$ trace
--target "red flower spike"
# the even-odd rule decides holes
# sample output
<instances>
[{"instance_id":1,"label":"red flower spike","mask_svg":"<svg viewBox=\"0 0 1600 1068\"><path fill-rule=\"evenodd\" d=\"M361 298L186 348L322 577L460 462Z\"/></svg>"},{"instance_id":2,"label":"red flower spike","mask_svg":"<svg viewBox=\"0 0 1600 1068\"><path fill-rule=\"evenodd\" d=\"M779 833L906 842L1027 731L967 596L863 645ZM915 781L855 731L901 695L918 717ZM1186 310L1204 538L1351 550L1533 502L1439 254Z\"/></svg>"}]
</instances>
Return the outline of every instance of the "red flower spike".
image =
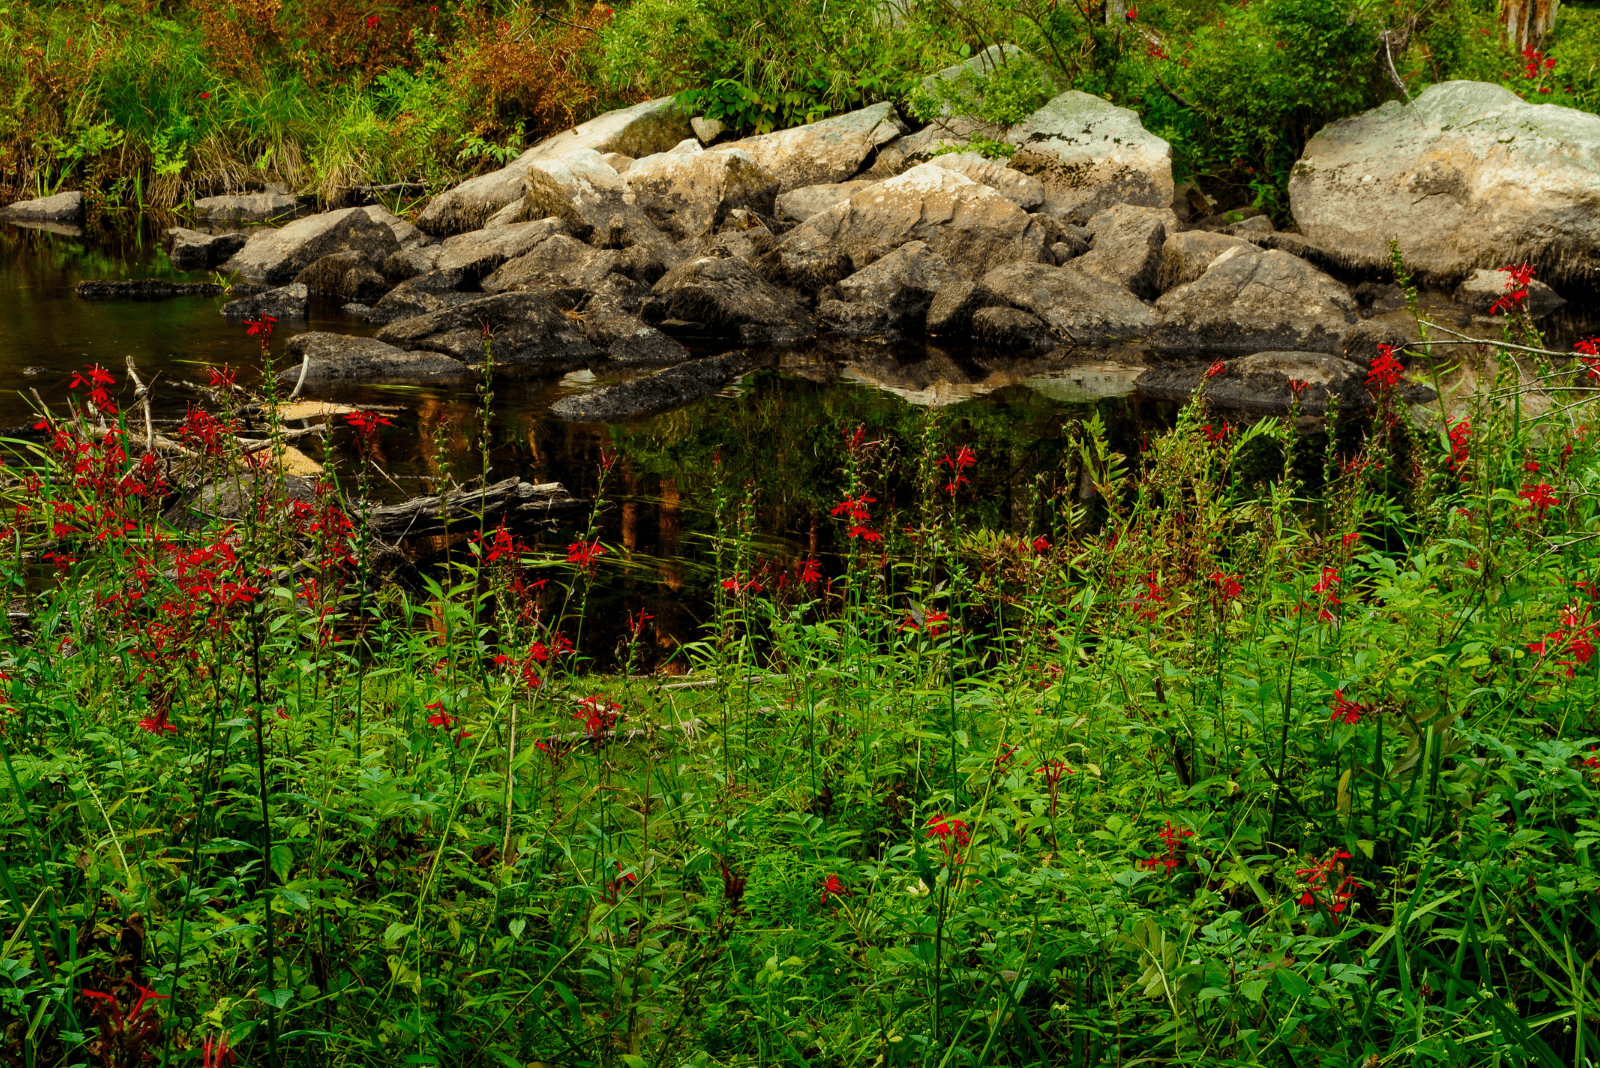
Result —
<instances>
[{"instance_id":1,"label":"red flower spike","mask_svg":"<svg viewBox=\"0 0 1600 1068\"><path fill-rule=\"evenodd\" d=\"M1400 381L1403 376L1404 368L1393 354L1393 345L1379 344L1378 355L1370 364L1366 380L1370 392L1377 394L1393 389Z\"/></svg>"},{"instance_id":2,"label":"red flower spike","mask_svg":"<svg viewBox=\"0 0 1600 1068\"><path fill-rule=\"evenodd\" d=\"M1219 359L1213 362L1204 374L1204 378L1208 380L1226 373L1227 369L1223 360Z\"/></svg>"},{"instance_id":3,"label":"red flower spike","mask_svg":"<svg viewBox=\"0 0 1600 1068\"><path fill-rule=\"evenodd\" d=\"M851 896L853 892L844 886L843 882L837 874L829 874L821 886L821 904L826 905L830 895L839 898Z\"/></svg>"}]
</instances>

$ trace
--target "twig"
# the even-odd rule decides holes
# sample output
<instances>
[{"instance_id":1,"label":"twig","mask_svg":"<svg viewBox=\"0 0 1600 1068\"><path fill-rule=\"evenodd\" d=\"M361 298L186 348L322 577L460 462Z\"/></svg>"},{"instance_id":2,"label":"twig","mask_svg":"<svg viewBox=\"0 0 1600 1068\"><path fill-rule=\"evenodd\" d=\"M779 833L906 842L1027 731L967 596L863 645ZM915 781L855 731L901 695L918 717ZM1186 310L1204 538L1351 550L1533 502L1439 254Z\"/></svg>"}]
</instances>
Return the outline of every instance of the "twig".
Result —
<instances>
[{"instance_id":1,"label":"twig","mask_svg":"<svg viewBox=\"0 0 1600 1068\"><path fill-rule=\"evenodd\" d=\"M1549 350L1519 345L1497 340L1479 339L1424 320L1418 320L1431 329L1439 330L1463 340L1458 342L1440 341L1425 341L1407 342L1406 347L1414 345L1472 344L1489 346L1546 355L1570 358L1574 353Z\"/></svg>"},{"instance_id":2,"label":"twig","mask_svg":"<svg viewBox=\"0 0 1600 1068\"><path fill-rule=\"evenodd\" d=\"M1384 54L1387 64L1387 68L1391 79L1405 97L1408 105L1414 104L1403 78L1399 76L1393 61L1391 46L1391 31L1385 30L1380 32L1378 36L1384 47Z\"/></svg>"},{"instance_id":3,"label":"twig","mask_svg":"<svg viewBox=\"0 0 1600 1068\"><path fill-rule=\"evenodd\" d=\"M298 378L295 386L286 399L286 403L294 400L299 396L307 378L310 361L309 353L302 355L302 361Z\"/></svg>"},{"instance_id":4,"label":"twig","mask_svg":"<svg viewBox=\"0 0 1600 1068\"><path fill-rule=\"evenodd\" d=\"M146 432L146 452L154 452L155 438L150 398L148 389L139 377L132 355L126 356L126 362L129 375L136 387L136 401L142 402Z\"/></svg>"}]
</instances>

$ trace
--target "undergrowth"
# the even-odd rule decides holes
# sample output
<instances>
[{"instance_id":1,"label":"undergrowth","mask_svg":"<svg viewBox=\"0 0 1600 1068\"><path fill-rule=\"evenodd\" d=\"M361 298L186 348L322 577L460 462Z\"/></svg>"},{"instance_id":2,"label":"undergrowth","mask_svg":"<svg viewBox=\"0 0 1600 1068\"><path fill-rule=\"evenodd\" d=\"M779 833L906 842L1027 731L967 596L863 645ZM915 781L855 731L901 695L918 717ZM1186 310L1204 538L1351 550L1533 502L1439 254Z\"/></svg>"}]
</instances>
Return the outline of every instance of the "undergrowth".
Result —
<instances>
[{"instance_id":1,"label":"undergrowth","mask_svg":"<svg viewBox=\"0 0 1600 1068\"><path fill-rule=\"evenodd\" d=\"M651 618L630 608L608 673L581 655L596 578L624 553L596 537L615 454L564 552L537 551L486 521L405 584L384 580L365 512L381 415L344 416L356 460L305 481L276 473L281 439L270 392L248 407L230 369L211 376L219 404L162 438L104 368L85 369L66 410L40 413L41 442L12 441L4 499L6 630L0 641L0 1028L11 1064L520 1065L1031 1064L1379 1065L1584 1064L1594 1048L1600 920L1596 618L1596 338L1570 359L1501 347L1478 394L1416 411L1401 405L1398 353L1373 361L1374 411L1311 445L1291 415L1237 428L1210 411L1205 385L1138 457L1115 453L1097 417L1070 426L1066 458L1006 529L974 525L973 477L986 463L933 413L899 441L839 426L828 536L812 554L762 556L753 487L714 476L716 606L683 676L642 672ZM1443 383L1451 347L1423 332L1411 374ZM890 479L916 491L891 510Z\"/></svg>"}]
</instances>

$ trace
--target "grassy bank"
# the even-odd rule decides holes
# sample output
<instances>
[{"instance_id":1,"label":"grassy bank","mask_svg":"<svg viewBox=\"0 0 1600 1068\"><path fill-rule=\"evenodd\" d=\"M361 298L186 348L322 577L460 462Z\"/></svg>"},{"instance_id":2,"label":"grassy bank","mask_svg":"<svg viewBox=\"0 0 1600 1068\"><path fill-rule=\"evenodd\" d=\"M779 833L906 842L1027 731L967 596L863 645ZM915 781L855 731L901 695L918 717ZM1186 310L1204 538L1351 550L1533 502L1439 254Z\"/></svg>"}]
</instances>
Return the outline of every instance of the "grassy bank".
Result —
<instances>
[{"instance_id":1,"label":"grassy bank","mask_svg":"<svg viewBox=\"0 0 1600 1068\"><path fill-rule=\"evenodd\" d=\"M1056 86L1082 88L1138 109L1149 127L1173 142L1178 178L1194 178L1227 204L1255 203L1281 214L1288 168L1311 133L1328 121L1400 96L1377 36L1389 30L1395 72L1412 90L1451 77L1502 82L1533 99L1593 110L1600 106L1600 13L1593 4L1568 3L1538 58L1516 56L1503 45L1492 4L1471 0L1374 6L1342 0L1266 0L1250 4L1168 0L1133 6L1119 25L1106 27L1104 5L933 2L896 11L871 0L738 1L642 0L618 8L469 2L354 6L331 0L257 0L243 4L173 0L138 4L16 3L0 18L0 195L8 200L82 186L96 211L172 207L194 197L280 180L298 190L331 194L342 186L418 179L441 185L513 157L522 147L609 107L681 91L690 106L748 132L795 124L884 99L929 118L938 102L917 99L920 77L997 41L1022 44ZM1013 123L1043 99L1014 78L987 103L992 119Z\"/></svg>"},{"instance_id":2,"label":"grassy bank","mask_svg":"<svg viewBox=\"0 0 1600 1068\"><path fill-rule=\"evenodd\" d=\"M653 620L631 603L604 675L583 652L595 580L628 556L594 535L617 457L606 455L589 517L529 545L505 530L483 529L418 571L379 576L381 553L334 485L360 498L381 419L361 412L339 420L350 462L309 486L284 481L242 450L236 404L194 414L157 459L126 384L88 369L34 446L14 442L5 495L7 614L0 727L0 1029L15 1064L517 1065L918 1064L1492 1065L1585 1063L1597 1038L1600 873L1596 869L1596 425L1584 365L1523 353L1532 387L1504 350L1483 358L1484 388L1445 424L1398 406L1398 366L1379 358L1369 383L1377 412L1307 439L1285 417L1238 428L1209 410L1204 386L1138 457L1114 453L1097 418L1068 427L1062 463L1004 523L982 525L973 480L1000 458L973 452L936 412L902 436L836 426L815 546L797 556L764 549L756 490L712 471L716 608L675 675L643 674ZM172 487L205 478L254 489L234 522L186 518Z\"/></svg>"}]
</instances>

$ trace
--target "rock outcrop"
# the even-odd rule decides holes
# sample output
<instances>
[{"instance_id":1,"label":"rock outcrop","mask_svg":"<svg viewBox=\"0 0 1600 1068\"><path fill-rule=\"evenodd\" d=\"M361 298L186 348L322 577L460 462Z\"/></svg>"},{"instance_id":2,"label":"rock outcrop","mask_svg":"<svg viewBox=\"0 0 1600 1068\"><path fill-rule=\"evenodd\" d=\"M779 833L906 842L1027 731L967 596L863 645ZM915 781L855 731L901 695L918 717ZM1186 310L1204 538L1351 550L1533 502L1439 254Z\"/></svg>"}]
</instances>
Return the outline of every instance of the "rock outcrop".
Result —
<instances>
[{"instance_id":1,"label":"rock outcrop","mask_svg":"<svg viewBox=\"0 0 1600 1068\"><path fill-rule=\"evenodd\" d=\"M318 259L336 253L351 253L375 267L401 248L390 226L375 221L364 208L347 208L294 221L279 229L265 230L252 235L245 245L222 265L224 270L236 272L248 281L276 285L288 282Z\"/></svg>"},{"instance_id":2,"label":"rock outcrop","mask_svg":"<svg viewBox=\"0 0 1600 1068\"><path fill-rule=\"evenodd\" d=\"M1162 246L1156 288L1161 294L1200 278L1216 259L1226 252L1234 249L1234 254L1255 255L1263 251L1256 245L1240 237L1199 230L1169 234Z\"/></svg>"},{"instance_id":3,"label":"rock outcrop","mask_svg":"<svg viewBox=\"0 0 1600 1068\"><path fill-rule=\"evenodd\" d=\"M222 316L234 320L259 319L266 316L281 321L307 318L309 305L308 290L304 284L293 284L225 303L221 310Z\"/></svg>"},{"instance_id":4,"label":"rock outcrop","mask_svg":"<svg viewBox=\"0 0 1600 1068\"><path fill-rule=\"evenodd\" d=\"M358 337L315 331L295 335L287 344L288 356L306 363L305 380L309 385L350 384L420 384L457 382L469 376L469 369L462 361L427 350L407 351L369 337ZM292 386L300 380L302 365L297 363L278 374L279 383Z\"/></svg>"},{"instance_id":5,"label":"rock outcrop","mask_svg":"<svg viewBox=\"0 0 1600 1068\"><path fill-rule=\"evenodd\" d=\"M163 243L173 268L180 270L209 270L217 267L241 249L248 241L250 235L240 232L228 232L217 234L208 234L176 226L165 231L163 235Z\"/></svg>"},{"instance_id":6,"label":"rock outcrop","mask_svg":"<svg viewBox=\"0 0 1600 1068\"><path fill-rule=\"evenodd\" d=\"M1250 254L1230 249L1219 255L1200 278L1165 293L1155 304L1164 321L1149 340L1155 349L1172 352L1246 353L1260 351L1306 351L1342 355L1346 338L1357 322L1356 303L1344 286L1304 261L1280 250Z\"/></svg>"},{"instance_id":7,"label":"rock outcrop","mask_svg":"<svg viewBox=\"0 0 1600 1068\"><path fill-rule=\"evenodd\" d=\"M466 301L420 316L390 322L377 333L378 340L407 350L426 350L444 354L464 363L481 363L486 334L492 336L492 353L495 366L558 369L581 365L598 356L572 321L543 294L529 292L503 294Z\"/></svg>"},{"instance_id":8,"label":"rock outcrop","mask_svg":"<svg viewBox=\"0 0 1600 1068\"><path fill-rule=\"evenodd\" d=\"M1398 242L1409 267L1420 280L1440 285L1457 283L1477 269L1529 262L1543 279L1557 284L1600 278L1600 116L1563 107L1525 103L1508 89L1486 83L1451 81L1426 88L1409 106L1397 102L1327 125L1313 137L1291 172L1288 188L1291 211L1305 239L1337 255L1350 268L1387 268L1390 240Z\"/></svg>"},{"instance_id":9,"label":"rock outcrop","mask_svg":"<svg viewBox=\"0 0 1600 1068\"><path fill-rule=\"evenodd\" d=\"M815 327L809 315L791 297L767 281L747 262L739 258L706 256L690 260L667 272L652 288L652 294L640 309L640 318L667 331L692 336L737 339L744 345L789 344L812 337Z\"/></svg>"},{"instance_id":10,"label":"rock outcrop","mask_svg":"<svg viewBox=\"0 0 1600 1068\"><path fill-rule=\"evenodd\" d=\"M690 151L657 154L637 160L621 179L627 192L645 207L646 214L665 232L677 240L696 239L715 231L734 209L744 209L771 217L780 181L743 150L705 151L694 145Z\"/></svg>"},{"instance_id":11,"label":"rock outcrop","mask_svg":"<svg viewBox=\"0 0 1600 1068\"><path fill-rule=\"evenodd\" d=\"M73 191L60 193L47 197L17 202L0 209L0 220L20 222L53 223L67 224L79 222L83 219L83 196L81 192Z\"/></svg>"},{"instance_id":12,"label":"rock outcrop","mask_svg":"<svg viewBox=\"0 0 1600 1068\"><path fill-rule=\"evenodd\" d=\"M845 181L854 178L877 148L904 134L906 129L891 103L883 102L858 111L801 126L718 145L712 152L744 151L760 167L777 177L780 194L804 187Z\"/></svg>"},{"instance_id":13,"label":"rock outcrop","mask_svg":"<svg viewBox=\"0 0 1600 1068\"><path fill-rule=\"evenodd\" d=\"M671 409L718 391L739 371L744 362L739 353L694 360L647 376L562 398L551 406L551 412L562 418L575 421L610 421Z\"/></svg>"},{"instance_id":14,"label":"rock outcrop","mask_svg":"<svg viewBox=\"0 0 1600 1068\"><path fill-rule=\"evenodd\" d=\"M193 212L196 222L215 224L241 224L280 221L310 214L313 209L304 204L294 195L276 192L266 192L258 194L224 195L202 198L194 201Z\"/></svg>"},{"instance_id":15,"label":"rock outcrop","mask_svg":"<svg viewBox=\"0 0 1600 1068\"><path fill-rule=\"evenodd\" d=\"M1037 263L1017 263L995 269L981 278L981 287L1004 304L1026 311L1043 321L1060 339L1083 346L1142 338L1154 331L1162 321L1159 315L1123 287L1077 270L1074 265L1058 267Z\"/></svg>"},{"instance_id":16,"label":"rock outcrop","mask_svg":"<svg viewBox=\"0 0 1600 1068\"><path fill-rule=\"evenodd\" d=\"M1073 266L1083 272L1123 286L1139 298L1152 299L1159 293L1157 284L1164 244L1169 234L1177 233L1177 220L1170 208L1155 208L1118 204L1097 212L1086 227L1092 236L1089 250L1073 259Z\"/></svg>"},{"instance_id":17,"label":"rock outcrop","mask_svg":"<svg viewBox=\"0 0 1600 1068\"><path fill-rule=\"evenodd\" d=\"M1510 276L1502 270L1478 269L1455 289L1453 296L1456 301L1481 314L1488 315L1496 304L1506 297ZM1555 311L1567 302L1547 285L1533 278L1527 284L1527 294L1522 303L1522 309L1530 315L1539 316Z\"/></svg>"},{"instance_id":18,"label":"rock outcrop","mask_svg":"<svg viewBox=\"0 0 1600 1068\"><path fill-rule=\"evenodd\" d=\"M943 289L964 280L963 274L955 270L923 241L916 241L904 245L838 283L839 300L827 302L818 312L836 332L858 336L889 331L899 332L920 330L933 297Z\"/></svg>"},{"instance_id":19,"label":"rock outcrop","mask_svg":"<svg viewBox=\"0 0 1600 1068\"><path fill-rule=\"evenodd\" d=\"M1137 381L1138 392L1154 399L1186 401L1203 380L1207 399L1215 407L1255 413L1283 414L1290 410L1295 389L1301 390L1300 411L1318 416L1327 410L1330 397L1337 396L1341 411L1372 409L1376 400L1366 381L1367 369L1347 360L1323 353L1296 351L1266 351L1224 361L1224 372L1207 380L1208 364L1156 368L1145 372ZM1404 381L1399 389L1399 398L1409 403L1427 403L1436 397L1433 390L1425 384Z\"/></svg>"}]
</instances>

